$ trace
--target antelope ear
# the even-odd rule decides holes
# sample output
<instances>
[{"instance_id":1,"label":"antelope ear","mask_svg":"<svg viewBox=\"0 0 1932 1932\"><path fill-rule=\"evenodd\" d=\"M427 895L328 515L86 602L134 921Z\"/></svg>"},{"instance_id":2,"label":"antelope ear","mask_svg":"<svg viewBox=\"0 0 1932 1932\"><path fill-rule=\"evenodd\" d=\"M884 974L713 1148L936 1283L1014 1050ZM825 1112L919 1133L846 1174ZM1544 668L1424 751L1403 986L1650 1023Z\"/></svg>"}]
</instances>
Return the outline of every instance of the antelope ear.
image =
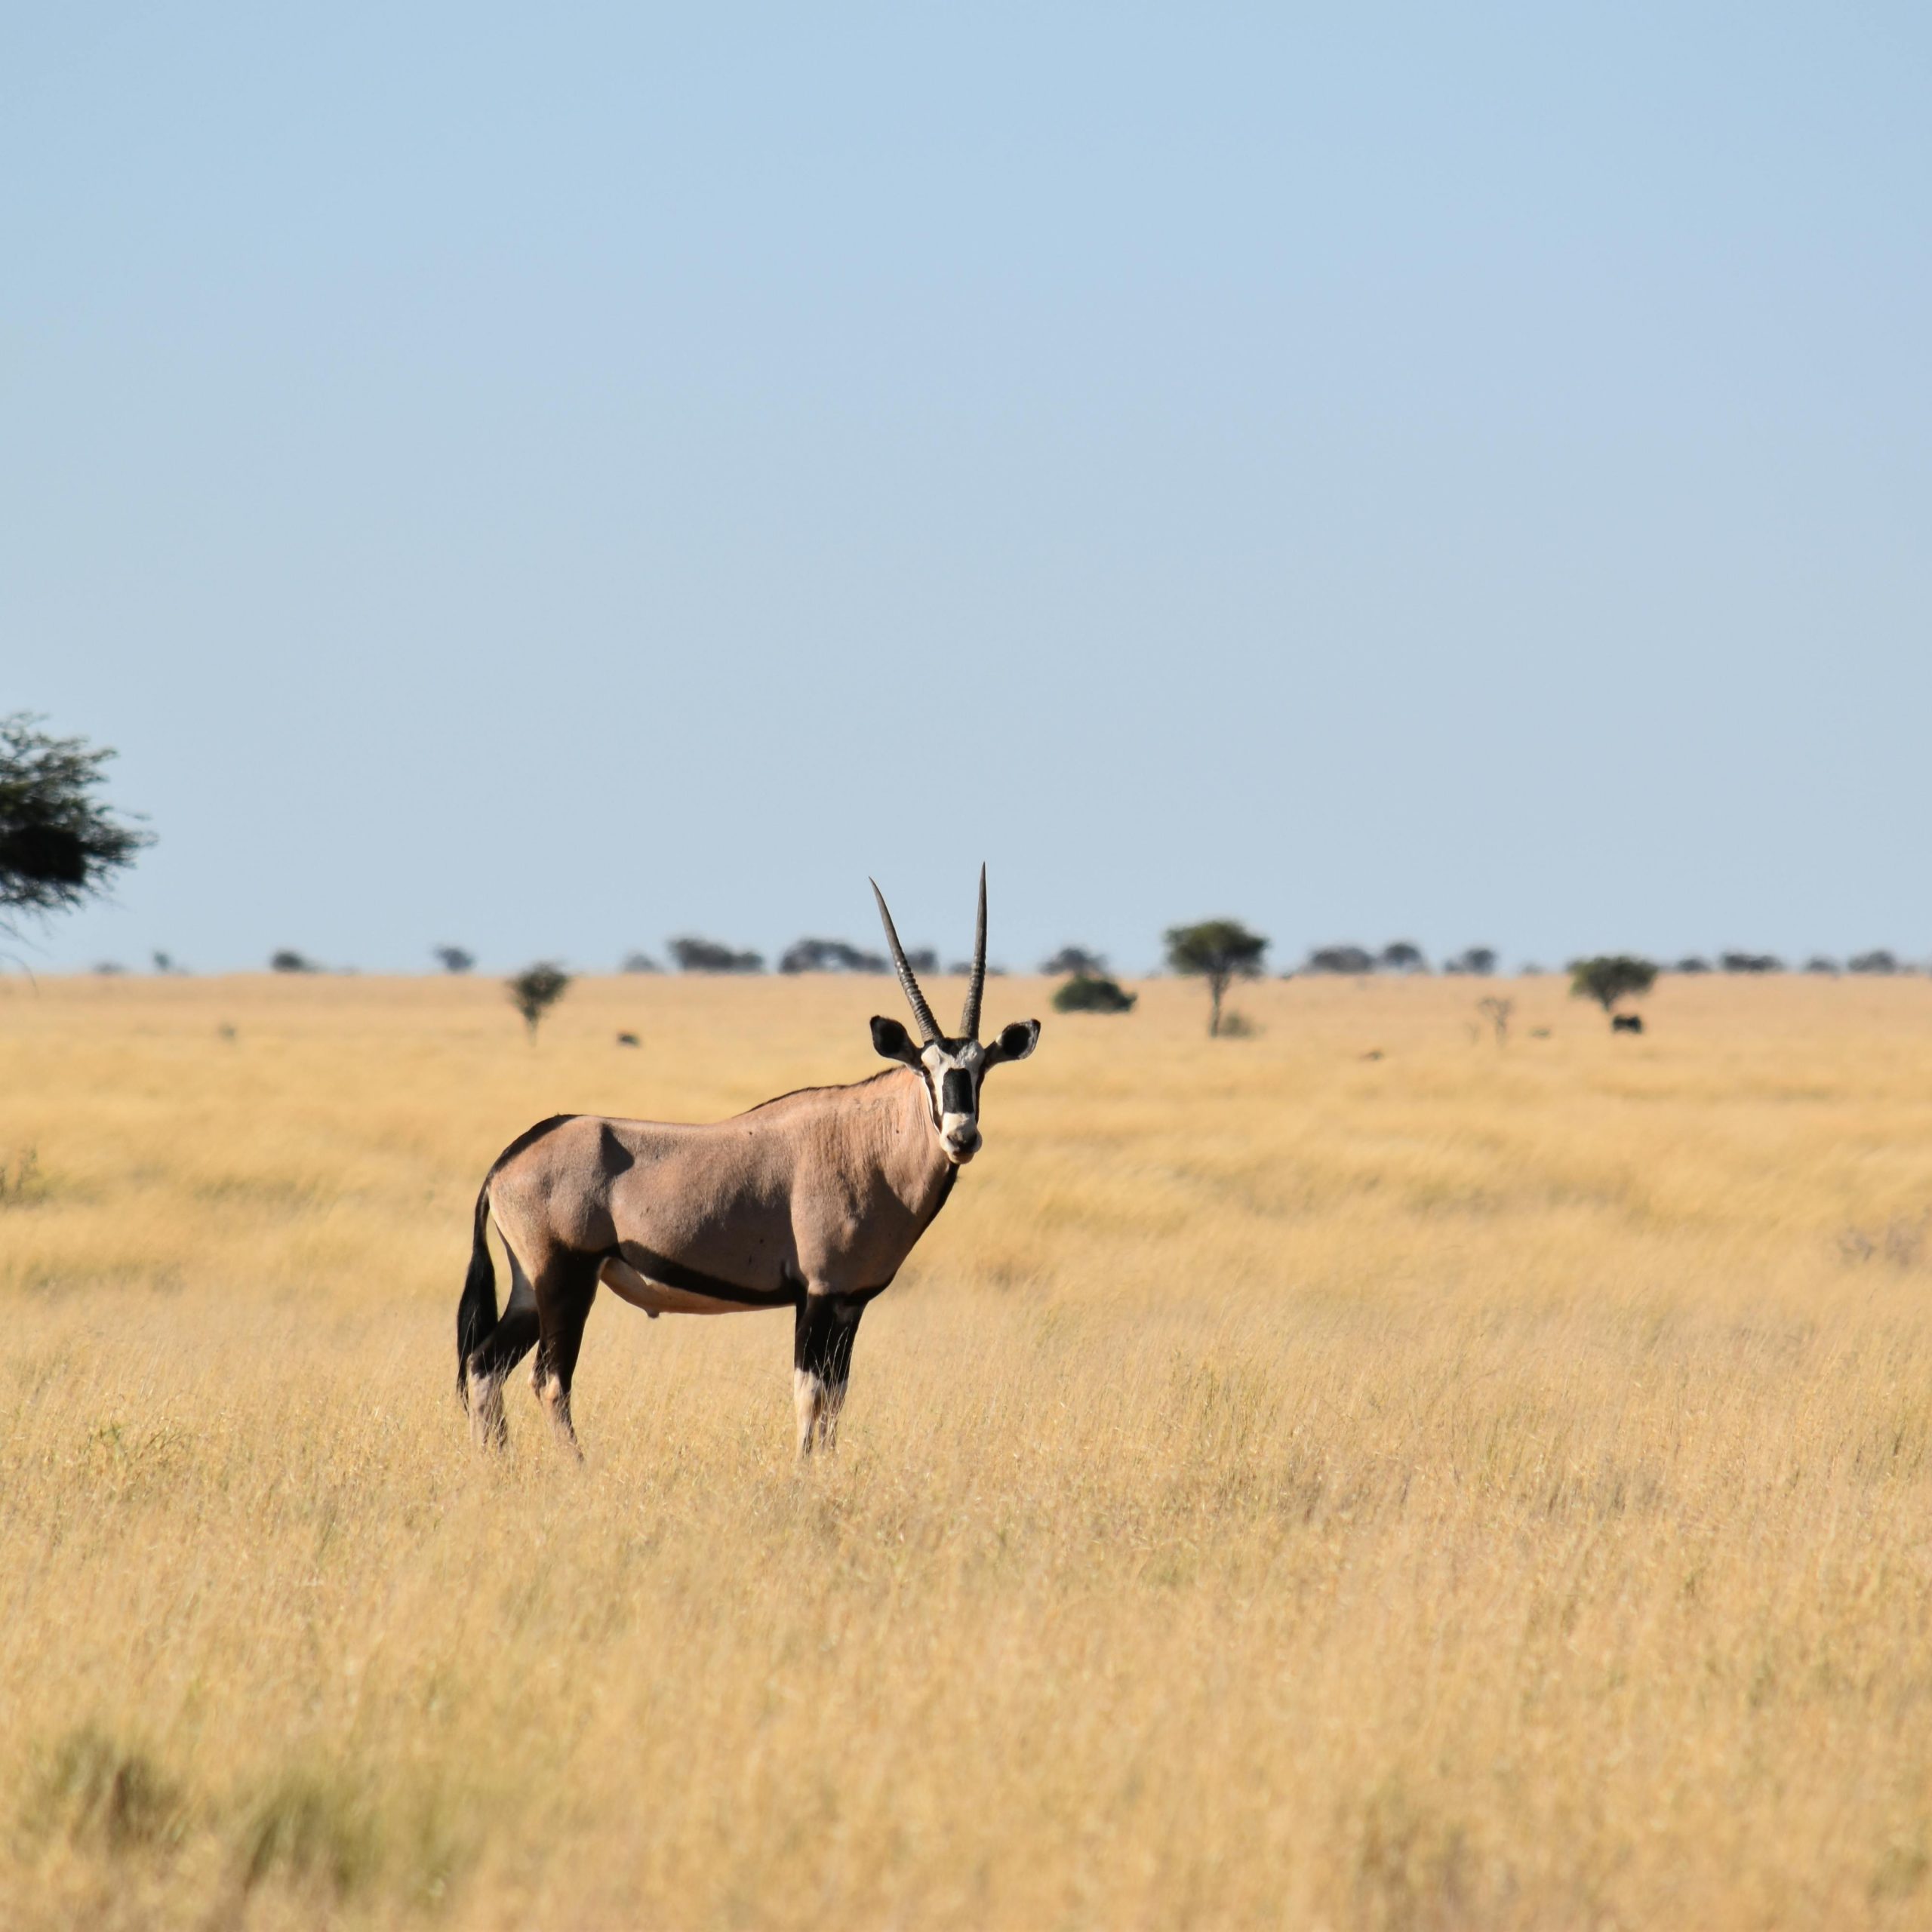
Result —
<instances>
[{"instance_id":1,"label":"antelope ear","mask_svg":"<svg viewBox=\"0 0 1932 1932\"><path fill-rule=\"evenodd\" d=\"M1023 1060L1034 1051L1041 1032L1041 1023L1035 1019L1008 1024L985 1050L985 1063L988 1066L1003 1062Z\"/></svg>"},{"instance_id":2,"label":"antelope ear","mask_svg":"<svg viewBox=\"0 0 1932 1932\"><path fill-rule=\"evenodd\" d=\"M874 1015L870 1022L871 1034L875 1050L880 1056L918 1069L921 1064L918 1053L903 1023L895 1020Z\"/></svg>"}]
</instances>

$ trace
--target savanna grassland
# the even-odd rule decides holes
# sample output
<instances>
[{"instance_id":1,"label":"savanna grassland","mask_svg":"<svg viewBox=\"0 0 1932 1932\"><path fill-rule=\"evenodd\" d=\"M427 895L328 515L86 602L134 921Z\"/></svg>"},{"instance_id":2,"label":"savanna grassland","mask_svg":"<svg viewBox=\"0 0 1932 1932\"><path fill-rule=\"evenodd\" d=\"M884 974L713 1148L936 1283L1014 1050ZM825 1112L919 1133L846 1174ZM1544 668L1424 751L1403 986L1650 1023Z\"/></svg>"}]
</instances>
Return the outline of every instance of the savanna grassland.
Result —
<instances>
[{"instance_id":1,"label":"savanna grassland","mask_svg":"<svg viewBox=\"0 0 1932 1932\"><path fill-rule=\"evenodd\" d=\"M709 1118L797 1085L871 1073L865 1016L898 1009L891 982L603 980L575 987L531 1048L495 983L341 979L12 981L0 996L0 1922L9 1926L1906 1927L1932 1915L1932 982L1666 981L1632 1040L1546 980L1520 983L1510 1044L1472 1035L1474 982L1272 983L1237 994L1259 1037L1210 1043L1198 985L1152 983L1128 1018L1054 1019L1038 982L995 981L987 1017L1046 1017L1039 1054L989 1081L986 1149L896 1287L866 1317L838 1454L801 1468L792 1454L788 1316L649 1321L605 1296L592 1315L575 1401L588 1465L565 1464L517 1376L507 1457L472 1450L453 1393L453 1317L479 1176L506 1140L557 1109Z\"/></svg>"}]
</instances>

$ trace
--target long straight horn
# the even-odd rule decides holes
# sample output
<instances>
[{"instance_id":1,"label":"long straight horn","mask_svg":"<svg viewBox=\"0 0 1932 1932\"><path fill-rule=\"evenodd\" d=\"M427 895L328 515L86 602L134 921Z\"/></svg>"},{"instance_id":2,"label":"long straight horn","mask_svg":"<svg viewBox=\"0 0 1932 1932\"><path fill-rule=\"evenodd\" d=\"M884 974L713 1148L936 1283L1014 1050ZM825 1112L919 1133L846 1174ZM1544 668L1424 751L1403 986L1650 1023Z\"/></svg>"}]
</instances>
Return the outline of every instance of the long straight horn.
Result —
<instances>
[{"instance_id":1,"label":"long straight horn","mask_svg":"<svg viewBox=\"0 0 1932 1932\"><path fill-rule=\"evenodd\" d=\"M987 910L986 868L983 862L980 879L974 961L961 1023L961 1035L964 1038L975 1040L978 1038L982 999L986 972L987 936Z\"/></svg>"},{"instance_id":2,"label":"long straight horn","mask_svg":"<svg viewBox=\"0 0 1932 1932\"><path fill-rule=\"evenodd\" d=\"M876 899L899 980L920 1027L924 1044L931 1044L942 1038L928 1005L904 952L883 896L875 881L869 880Z\"/></svg>"}]
</instances>

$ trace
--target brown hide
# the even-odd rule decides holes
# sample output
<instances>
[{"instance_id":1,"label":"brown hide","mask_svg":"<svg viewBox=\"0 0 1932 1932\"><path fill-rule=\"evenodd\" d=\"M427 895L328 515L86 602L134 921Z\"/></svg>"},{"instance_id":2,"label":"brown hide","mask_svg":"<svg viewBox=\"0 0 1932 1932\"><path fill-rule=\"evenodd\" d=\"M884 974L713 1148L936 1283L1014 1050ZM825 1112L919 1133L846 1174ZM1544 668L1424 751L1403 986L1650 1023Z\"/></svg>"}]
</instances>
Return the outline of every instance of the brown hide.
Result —
<instances>
[{"instance_id":1,"label":"brown hide","mask_svg":"<svg viewBox=\"0 0 1932 1932\"><path fill-rule=\"evenodd\" d=\"M816 1294L851 1294L877 1290L889 1283L944 1201L955 1171L937 1142L924 1081L907 1069L896 1069L856 1085L803 1090L720 1123L687 1125L582 1115L564 1121L511 1157L489 1182L490 1210L510 1249L533 1278L561 1254L622 1259L605 1277L624 1298L650 1306L651 1287L672 1290L657 1305L678 1308L693 1291L749 1307L792 1303L801 1286Z\"/></svg>"}]
</instances>

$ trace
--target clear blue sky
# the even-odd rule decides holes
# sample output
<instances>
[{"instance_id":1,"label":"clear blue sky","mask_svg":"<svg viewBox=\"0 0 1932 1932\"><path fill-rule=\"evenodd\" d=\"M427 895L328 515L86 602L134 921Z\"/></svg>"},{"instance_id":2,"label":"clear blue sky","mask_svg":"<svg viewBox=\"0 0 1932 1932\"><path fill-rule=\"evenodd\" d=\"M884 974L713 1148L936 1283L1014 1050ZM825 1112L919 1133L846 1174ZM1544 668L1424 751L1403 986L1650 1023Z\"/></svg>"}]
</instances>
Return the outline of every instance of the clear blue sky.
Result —
<instances>
[{"instance_id":1,"label":"clear blue sky","mask_svg":"<svg viewBox=\"0 0 1932 1932\"><path fill-rule=\"evenodd\" d=\"M1932 680L1932 14L1912 6L537 8L331 5L8 8L0 35L0 702L121 749L112 789L161 834L112 906L50 927L29 956L42 968L169 949L202 970L258 964L278 945L365 969L415 969L446 939L503 968L547 954L593 969L687 929L774 951L803 932L873 939L867 872L886 884L909 940L964 946L977 863L991 861L995 957L1021 967L1068 939L1144 967L1175 920L1232 912L1272 936L1278 964L1325 940L1488 943L1546 962L1595 947L1932 951L1923 829Z\"/></svg>"}]
</instances>

